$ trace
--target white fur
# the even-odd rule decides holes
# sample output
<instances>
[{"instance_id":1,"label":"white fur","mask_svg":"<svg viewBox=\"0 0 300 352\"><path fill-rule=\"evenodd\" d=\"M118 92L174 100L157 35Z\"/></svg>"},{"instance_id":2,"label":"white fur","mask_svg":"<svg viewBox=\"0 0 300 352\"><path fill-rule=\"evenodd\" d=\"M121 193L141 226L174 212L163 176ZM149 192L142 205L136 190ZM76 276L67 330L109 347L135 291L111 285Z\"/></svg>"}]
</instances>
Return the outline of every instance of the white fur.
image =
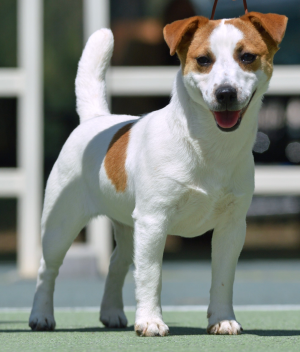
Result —
<instances>
[{"instance_id":1,"label":"white fur","mask_svg":"<svg viewBox=\"0 0 300 352\"><path fill-rule=\"evenodd\" d=\"M113 43L111 32L106 29L96 32L89 40L79 65L76 81L77 107L82 123L70 136L53 168L47 184L42 221L43 254L30 322L32 328L42 330L54 328L53 305L54 282L66 252L80 229L95 215L108 215L114 224L117 246L113 254L101 309L101 322L110 327L126 326L127 321L123 311L122 288L126 273L133 257L135 265L136 295L137 305L135 329L139 335L151 336L168 334L168 327L163 323L160 300L162 255L167 234L189 237L198 236L214 228L212 247L212 276L211 299L208 311L210 333L240 333L240 325L236 322L232 306L232 289L236 264L244 241L246 229L245 219L254 189L254 165L252 151L257 129L257 116L262 95L268 86L264 76L259 73L250 73L242 71L232 58L233 47L243 34L237 29L223 23L212 34L212 47L217 59L216 65L208 75L192 73L187 77L178 72L174 85L170 104L164 108L141 117L109 115L105 95L104 74L111 55ZM219 130L210 111L210 106L213 102L211 86L229 81L239 89L240 104L246 104L256 88L257 93L251 102L239 128L235 132L225 133ZM104 160L108 146L114 134L127 122L136 122L131 130L126 162L128 184L125 192L117 192L107 175L104 166Z\"/></svg>"},{"instance_id":2,"label":"white fur","mask_svg":"<svg viewBox=\"0 0 300 352\"><path fill-rule=\"evenodd\" d=\"M77 99L77 110L81 122L93 117L109 114L109 111L106 98L106 94L105 75L112 55L113 47L113 36L111 31L107 29L103 29L95 32L89 39L78 65L78 70L75 84L75 88Z\"/></svg>"},{"instance_id":3,"label":"white fur","mask_svg":"<svg viewBox=\"0 0 300 352\"><path fill-rule=\"evenodd\" d=\"M215 92L216 88L222 85L229 85L237 89L238 96L238 104L235 110L241 110L249 101L254 91L259 87L260 91L257 95L259 99L266 91L268 87L268 78L263 71L259 70L255 72L250 72L244 71L234 59L234 50L237 44L243 37L243 33L237 28L230 24L225 24L225 20L222 20L221 24L213 30L210 39L211 50L215 56L216 60L210 73L208 74L203 74L196 72L191 72L184 77L184 82L189 94L195 102L201 104L204 108L212 111L216 110L217 102Z\"/></svg>"}]
</instances>

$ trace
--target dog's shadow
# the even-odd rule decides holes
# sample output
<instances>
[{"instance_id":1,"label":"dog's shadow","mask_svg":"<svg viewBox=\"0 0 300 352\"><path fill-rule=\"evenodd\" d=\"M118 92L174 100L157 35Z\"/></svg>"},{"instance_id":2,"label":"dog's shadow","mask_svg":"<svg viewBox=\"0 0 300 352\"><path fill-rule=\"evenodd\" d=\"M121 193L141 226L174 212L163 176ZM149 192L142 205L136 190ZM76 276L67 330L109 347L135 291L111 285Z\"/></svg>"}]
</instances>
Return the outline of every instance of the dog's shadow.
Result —
<instances>
[{"instance_id":1,"label":"dog's shadow","mask_svg":"<svg viewBox=\"0 0 300 352\"><path fill-rule=\"evenodd\" d=\"M118 329L108 328L97 326L93 327L75 328L56 328L55 330L47 331L32 331L29 327L25 329L15 329L17 328L9 329L0 329L0 333L22 333L26 332L39 333L52 333L71 332L92 333L94 333L99 332L97 333L106 332L127 332L132 331L132 333L134 329L133 325L126 328L122 328ZM0 324L3 323L8 323L6 322L0 322ZM12 322L15 323L17 322Z\"/></svg>"},{"instance_id":2,"label":"dog's shadow","mask_svg":"<svg viewBox=\"0 0 300 352\"><path fill-rule=\"evenodd\" d=\"M47 333L77 332L82 333L91 333L114 332L134 332L134 326L132 325L126 328L116 329L112 329L98 326L94 327L74 328L59 328L52 331L47 331ZM279 330L271 329L273 330L256 329L251 330L244 330L242 335L252 335L269 337L278 336L300 336L300 330ZM207 335L206 328L175 326L171 324L169 325L170 331L170 337L175 336L186 336ZM17 329L0 329L0 333L26 333L30 332L30 328L26 329ZM8 322L0 321L0 325ZM31 333L41 333L38 331L34 331Z\"/></svg>"},{"instance_id":3,"label":"dog's shadow","mask_svg":"<svg viewBox=\"0 0 300 352\"><path fill-rule=\"evenodd\" d=\"M255 329L250 330L244 330L242 334L243 335L269 336L300 336L300 329L298 330L277 330L273 329L271 330L257 329ZM190 327L175 326L169 325L170 331L170 336L191 335L207 335L206 328Z\"/></svg>"}]
</instances>

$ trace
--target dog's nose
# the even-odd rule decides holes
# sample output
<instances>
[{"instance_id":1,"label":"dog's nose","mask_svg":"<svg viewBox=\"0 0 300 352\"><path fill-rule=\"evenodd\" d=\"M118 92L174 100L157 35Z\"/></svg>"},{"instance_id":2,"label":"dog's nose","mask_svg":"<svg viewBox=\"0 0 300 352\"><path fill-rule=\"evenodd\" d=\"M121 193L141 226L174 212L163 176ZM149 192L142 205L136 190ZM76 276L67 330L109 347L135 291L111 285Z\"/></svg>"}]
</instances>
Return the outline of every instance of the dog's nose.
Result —
<instances>
[{"instance_id":1,"label":"dog's nose","mask_svg":"<svg viewBox=\"0 0 300 352\"><path fill-rule=\"evenodd\" d=\"M232 103L236 101L237 99L237 92L235 88L231 86L221 86L216 90L215 94L218 102L222 104Z\"/></svg>"}]
</instances>

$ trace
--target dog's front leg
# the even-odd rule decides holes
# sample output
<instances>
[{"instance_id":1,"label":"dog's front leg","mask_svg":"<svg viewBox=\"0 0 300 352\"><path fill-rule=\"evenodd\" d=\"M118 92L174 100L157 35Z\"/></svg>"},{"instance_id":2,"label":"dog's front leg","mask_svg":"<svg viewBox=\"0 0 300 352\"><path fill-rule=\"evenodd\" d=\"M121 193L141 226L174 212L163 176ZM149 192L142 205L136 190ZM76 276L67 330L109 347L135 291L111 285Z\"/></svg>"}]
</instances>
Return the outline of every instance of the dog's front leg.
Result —
<instances>
[{"instance_id":1,"label":"dog's front leg","mask_svg":"<svg viewBox=\"0 0 300 352\"><path fill-rule=\"evenodd\" d=\"M169 330L167 325L162 321L161 299L162 271L162 260L164 247L166 239L166 234L161 223L157 223L157 219L148 219L136 219L134 234L134 258L135 268L136 296L137 305L135 327L136 333L140 336L163 336L168 335Z\"/></svg>"},{"instance_id":2,"label":"dog's front leg","mask_svg":"<svg viewBox=\"0 0 300 352\"><path fill-rule=\"evenodd\" d=\"M237 261L244 243L246 231L246 224L244 220L237 223L223 224L215 228L212 241L212 283L210 293L210 302L208 310L208 325L207 332L211 334L240 334L242 329L240 324L236 321L232 303L233 293L233 285Z\"/></svg>"}]
</instances>

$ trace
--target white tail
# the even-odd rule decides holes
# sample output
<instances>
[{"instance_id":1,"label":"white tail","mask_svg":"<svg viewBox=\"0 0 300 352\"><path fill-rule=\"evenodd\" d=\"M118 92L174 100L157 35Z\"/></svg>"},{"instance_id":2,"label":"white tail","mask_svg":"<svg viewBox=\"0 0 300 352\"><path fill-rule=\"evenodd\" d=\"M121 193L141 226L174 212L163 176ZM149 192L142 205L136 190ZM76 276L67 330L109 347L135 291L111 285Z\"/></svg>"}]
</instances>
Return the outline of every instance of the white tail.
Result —
<instances>
[{"instance_id":1,"label":"white tail","mask_svg":"<svg viewBox=\"0 0 300 352\"><path fill-rule=\"evenodd\" d=\"M108 29L104 28L97 31L91 35L85 47L81 58L79 62L77 74L75 82L75 89L77 100L77 112L80 118L80 123L86 120L97 116L110 114L106 97L106 92L105 75L112 55L114 42L112 32Z\"/></svg>"}]
</instances>

